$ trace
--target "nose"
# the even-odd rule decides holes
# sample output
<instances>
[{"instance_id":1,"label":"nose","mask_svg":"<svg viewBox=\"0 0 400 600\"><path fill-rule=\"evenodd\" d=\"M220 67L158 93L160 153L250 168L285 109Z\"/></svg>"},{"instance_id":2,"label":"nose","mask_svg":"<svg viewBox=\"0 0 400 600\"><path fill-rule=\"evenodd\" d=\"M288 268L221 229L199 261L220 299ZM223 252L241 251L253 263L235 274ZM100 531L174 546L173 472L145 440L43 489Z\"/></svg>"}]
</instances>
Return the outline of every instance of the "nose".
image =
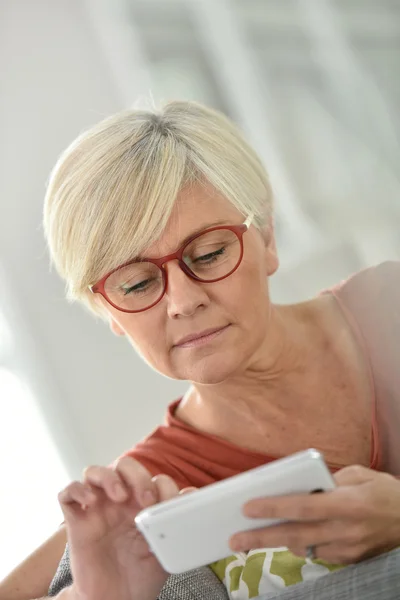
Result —
<instances>
[{"instance_id":1,"label":"nose","mask_svg":"<svg viewBox=\"0 0 400 600\"><path fill-rule=\"evenodd\" d=\"M167 305L168 317L175 318L182 316L193 316L198 309L206 307L209 302L206 285L193 279L182 270L177 261L173 260L164 267L167 270L168 280L165 296L167 299Z\"/></svg>"}]
</instances>

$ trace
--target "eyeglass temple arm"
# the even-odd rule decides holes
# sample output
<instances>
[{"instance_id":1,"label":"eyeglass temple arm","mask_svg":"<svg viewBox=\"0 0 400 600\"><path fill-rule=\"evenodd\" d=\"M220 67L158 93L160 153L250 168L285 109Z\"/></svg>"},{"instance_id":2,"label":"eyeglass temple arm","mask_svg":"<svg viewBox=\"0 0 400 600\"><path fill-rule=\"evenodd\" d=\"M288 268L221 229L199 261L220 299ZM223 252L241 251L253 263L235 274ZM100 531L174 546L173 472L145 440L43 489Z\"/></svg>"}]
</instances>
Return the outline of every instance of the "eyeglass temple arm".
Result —
<instances>
[{"instance_id":1,"label":"eyeglass temple arm","mask_svg":"<svg viewBox=\"0 0 400 600\"><path fill-rule=\"evenodd\" d=\"M247 228L249 228L253 219L254 215L254 213L253 213L251 214L247 217L247 218L244 223L244 226L245 224Z\"/></svg>"}]
</instances>

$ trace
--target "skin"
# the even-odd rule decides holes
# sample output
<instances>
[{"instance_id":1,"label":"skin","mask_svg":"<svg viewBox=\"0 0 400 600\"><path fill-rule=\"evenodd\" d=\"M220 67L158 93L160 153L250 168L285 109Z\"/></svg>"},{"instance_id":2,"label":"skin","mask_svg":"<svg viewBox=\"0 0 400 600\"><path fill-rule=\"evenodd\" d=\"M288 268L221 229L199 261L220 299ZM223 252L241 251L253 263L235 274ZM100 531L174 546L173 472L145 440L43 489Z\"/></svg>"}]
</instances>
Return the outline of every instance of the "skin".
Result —
<instances>
[{"instance_id":1,"label":"skin","mask_svg":"<svg viewBox=\"0 0 400 600\"><path fill-rule=\"evenodd\" d=\"M183 273L175 261L167 264L169 284L164 298L152 309L136 314L123 313L108 305L99 294L95 299L106 307L113 332L127 337L138 352L154 369L171 378L192 381L192 391L178 409L179 418L204 430L249 448L251 438L260 446L266 438L271 449L274 440L271 430L277 429L286 452L297 449L291 442L303 443L318 430L322 431L321 444L341 445L336 431L346 430L345 422L362 419L355 401L354 415L346 411L343 424L338 419L340 405L320 401L321 390L334 384L342 371L355 371L356 381L365 379L354 354L343 324L329 299L317 298L305 303L288 307L274 306L269 299L268 279L279 268L272 227L268 225L261 232L252 226L244 235L245 254L238 270L226 280L209 284L193 281ZM91 466L86 470L81 482L73 482L58 496L65 517L75 582L70 594L75 599L92 598L155 599L167 577L131 521L141 508L177 495L180 491L168 476L153 477L135 460L125 457L111 468ZM246 515L255 518L279 517L301 521L238 534L231 539L232 550L287 546L296 554L304 556L308 545L317 544L318 557L337 563L355 562L393 548L400 543L400 484L394 477L357 466L349 466L336 473L337 489L327 494L255 499L243 508ZM145 252L147 257L160 257L175 251L186 236L198 229L212 227L218 220L228 224L240 224L244 217L213 189L194 186L181 192L162 238ZM193 348L177 348L176 342L186 335L229 324L223 333L206 344ZM279 429L289 413L293 419L295 430ZM361 383L349 387L350 394L365 395L366 390ZM334 438L329 438L330 424L337 426ZM123 492L117 497L115 483L121 483ZM364 429L370 424L367 414Z\"/></svg>"},{"instance_id":2,"label":"skin","mask_svg":"<svg viewBox=\"0 0 400 600\"><path fill-rule=\"evenodd\" d=\"M112 329L118 335L126 335L140 354L154 369L171 378L193 381L202 386L232 382L232 374L239 369L243 372L249 364L274 359L270 354L270 342L265 341L270 319L270 307L268 289L268 278L279 268L273 235L267 230L261 234L252 227L244 236L246 251L237 272L227 279L211 284L201 284L186 276L175 261L166 264L169 284L167 291L161 302L150 310L135 314L123 313L106 304ZM205 229L217 223L226 224L241 224L244 220L243 216L222 197L211 190L198 187L193 187L180 194L162 239L146 251L146 257L154 258L166 255L178 248L186 235L198 229ZM220 327L231 323L223 342L200 348L180 349L175 347L176 342L186 335L213 327ZM241 348L240 355L234 348L239 344Z\"/></svg>"},{"instance_id":3,"label":"skin","mask_svg":"<svg viewBox=\"0 0 400 600\"><path fill-rule=\"evenodd\" d=\"M292 306L277 306L270 302L268 282L279 266L272 226L268 225L261 232L253 226L243 236L245 251L241 264L233 275L219 282L203 284L190 279L179 267L177 260L167 263L168 289L160 302L149 310L134 314L125 313L113 308L99 295L95 298L108 310L111 328L118 335L125 335L143 359L166 377L192 381L192 392L180 405L176 416L199 429L246 447L278 456L293 452L300 448L290 446L290 440L295 440L299 447L304 447L305 440L299 438L300 428L308 427L301 434L309 444L324 448L329 460L329 448L344 444L336 432L324 430L324 423L337 423L337 402L318 403L319 421L313 423L315 431L321 431L321 438L310 439L309 424L315 417L315 406L322 387L334 386L342 371L354 360L349 352L344 323L332 308L330 298L318 298ZM206 229L216 223L239 224L245 219L226 199L209 188L194 186L180 193L164 234L160 240L145 252L146 257L155 258L167 255L176 250L187 235L200 228ZM230 325L221 335L206 345L193 348L180 348L175 345L183 336L226 325ZM343 422L337 424L336 430L346 432L347 423L361 420L359 408L354 403L354 414L343 414ZM370 415L365 415L365 431L350 432L347 437L369 435ZM370 448L366 448L365 455L355 454L356 461L368 462ZM287 414L291 415L296 430L287 430ZM332 456L332 463L345 464L345 457ZM350 390L351 396L368 394L368 390ZM338 329L342 332L343 343L336 342ZM367 379L361 372L361 380Z\"/></svg>"},{"instance_id":4,"label":"skin","mask_svg":"<svg viewBox=\"0 0 400 600\"><path fill-rule=\"evenodd\" d=\"M75 600L108 600L113 597L122 600L155 600L168 576L150 551L144 539L134 526L133 519L142 509L161 501L167 500L181 493L189 492L193 488L188 488L180 492L172 479L164 475L154 477L138 462L129 458L122 458L111 468L99 466L90 466L84 471L82 481L73 481L57 496L64 515L70 552L70 561L74 582L66 593L66 597Z\"/></svg>"},{"instance_id":5,"label":"skin","mask_svg":"<svg viewBox=\"0 0 400 600\"><path fill-rule=\"evenodd\" d=\"M242 551L250 548L287 546L297 556L304 556L308 544L316 544L316 556L332 564L351 564L392 550L400 544L400 483L396 478L386 473L379 472L357 465L352 465L341 470L334 476L338 488L333 492L311 496L297 495L283 497L255 499L244 506L243 513L250 518L264 517L292 519L298 523L290 523L235 535L231 540L231 547L237 551Z\"/></svg>"}]
</instances>

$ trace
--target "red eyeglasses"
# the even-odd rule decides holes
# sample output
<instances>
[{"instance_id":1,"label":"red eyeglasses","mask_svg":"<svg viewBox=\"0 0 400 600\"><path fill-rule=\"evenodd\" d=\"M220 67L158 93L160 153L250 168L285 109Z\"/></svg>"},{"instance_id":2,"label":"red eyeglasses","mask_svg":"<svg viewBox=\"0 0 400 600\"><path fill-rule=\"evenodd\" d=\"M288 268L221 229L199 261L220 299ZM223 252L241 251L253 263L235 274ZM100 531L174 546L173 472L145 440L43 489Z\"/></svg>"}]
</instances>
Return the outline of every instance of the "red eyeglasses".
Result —
<instances>
[{"instance_id":1,"label":"red eyeglasses","mask_svg":"<svg viewBox=\"0 0 400 600\"><path fill-rule=\"evenodd\" d=\"M157 259L144 258L132 260L110 272L97 283L89 288L92 292L101 294L110 305L123 312L132 313L142 312L151 308L161 300L167 289L168 275L164 266L168 261L177 260L180 267L186 275L197 281L204 283L211 283L224 279L233 273L240 265L243 255L243 235L248 229L252 220L252 215L241 225L212 227L192 237L174 253Z\"/></svg>"}]
</instances>

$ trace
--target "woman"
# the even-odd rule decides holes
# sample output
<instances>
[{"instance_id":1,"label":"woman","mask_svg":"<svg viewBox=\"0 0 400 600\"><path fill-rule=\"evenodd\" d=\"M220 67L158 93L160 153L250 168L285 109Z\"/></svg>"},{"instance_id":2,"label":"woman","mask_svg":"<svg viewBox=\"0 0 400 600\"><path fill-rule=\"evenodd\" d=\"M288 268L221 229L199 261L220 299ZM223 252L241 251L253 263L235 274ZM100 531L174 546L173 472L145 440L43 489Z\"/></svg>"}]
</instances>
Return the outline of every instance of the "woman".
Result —
<instances>
[{"instance_id":1,"label":"woman","mask_svg":"<svg viewBox=\"0 0 400 600\"><path fill-rule=\"evenodd\" d=\"M325 495L256 499L243 508L248 517L288 517L292 522L232 537L232 557L211 566L233 598L254 597L262 593L277 593L286 586L326 574L338 567L388 553L400 544L400 457L397 433L400 421L400 380L397 368L400 345L400 264L392 261L366 271L310 300L285 307L270 303L268 281L278 268L272 217L272 194L263 165L232 123L220 114L192 102L172 102L162 112L128 111L107 119L80 137L61 157L50 180L45 207L45 227L52 257L61 276L67 281L70 297L81 301L109 323L114 333L126 336L138 352L155 369L169 377L192 382L186 397L170 406L166 423L108 468L96 466L86 468L81 482L73 482L58 496L64 513L74 583L61 594L74 600L111 598L155 600L168 577L131 523L139 509L175 495L185 488L199 487L311 446L322 451L335 476L339 489ZM10 591L21 583L23 570L16 571L8 581ZM48 588L43 558L43 576L34 592ZM64 545L65 533L61 530L50 544Z\"/></svg>"}]
</instances>

